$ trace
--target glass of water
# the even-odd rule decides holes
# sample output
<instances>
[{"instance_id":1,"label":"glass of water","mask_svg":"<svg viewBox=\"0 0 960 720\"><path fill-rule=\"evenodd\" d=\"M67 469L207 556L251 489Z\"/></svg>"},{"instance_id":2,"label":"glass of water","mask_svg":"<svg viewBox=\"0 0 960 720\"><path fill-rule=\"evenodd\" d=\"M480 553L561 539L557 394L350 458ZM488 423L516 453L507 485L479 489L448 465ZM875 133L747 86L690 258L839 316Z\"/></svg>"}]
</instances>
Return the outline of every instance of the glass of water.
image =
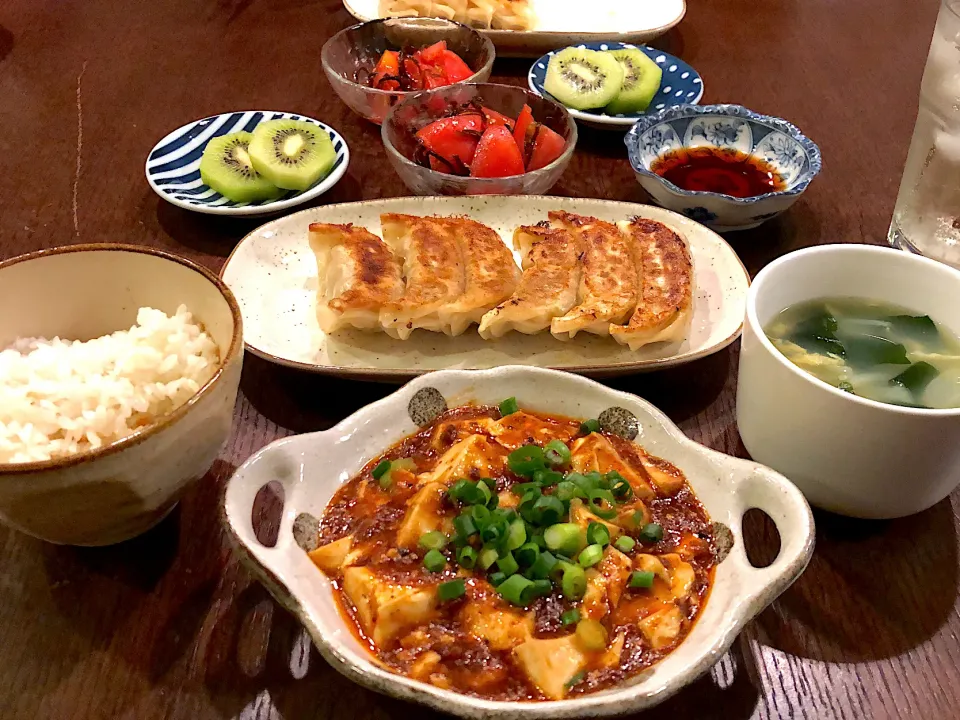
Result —
<instances>
[{"instance_id":1,"label":"glass of water","mask_svg":"<svg viewBox=\"0 0 960 720\"><path fill-rule=\"evenodd\" d=\"M902 249L915 252L960 268L960 0L942 0L921 85L918 115L888 236L890 243Z\"/></svg>"}]
</instances>

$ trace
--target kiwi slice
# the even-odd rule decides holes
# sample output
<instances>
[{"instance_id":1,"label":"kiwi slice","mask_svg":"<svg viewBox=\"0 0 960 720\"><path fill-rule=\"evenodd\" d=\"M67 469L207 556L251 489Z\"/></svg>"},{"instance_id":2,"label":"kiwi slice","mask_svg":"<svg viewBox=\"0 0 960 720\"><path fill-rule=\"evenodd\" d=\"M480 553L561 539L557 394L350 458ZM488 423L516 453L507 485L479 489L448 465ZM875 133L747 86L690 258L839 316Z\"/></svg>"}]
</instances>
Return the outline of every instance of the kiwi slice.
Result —
<instances>
[{"instance_id":1,"label":"kiwi slice","mask_svg":"<svg viewBox=\"0 0 960 720\"><path fill-rule=\"evenodd\" d=\"M646 110L660 87L662 71L659 65L641 50L632 48L624 48L617 50L607 51L607 54L613 56L624 70L624 80L619 94L606 106L605 111L610 114L632 114Z\"/></svg>"},{"instance_id":2,"label":"kiwi slice","mask_svg":"<svg viewBox=\"0 0 960 720\"><path fill-rule=\"evenodd\" d=\"M336 159L336 154L328 134L322 127L304 121L288 119L278 119L260 123L254 130L249 148L250 157L257 172L280 188L304 191L330 172Z\"/></svg>"},{"instance_id":3,"label":"kiwi slice","mask_svg":"<svg viewBox=\"0 0 960 720\"><path fill-rule=\"evenodd\" d=\"M211 188L230 200L239 203L255 202L279 197L283 191L257 173L252 164L248 150L252 135L248 132L237 132L216 137L208 142L202 155L199 168L202 181Z\"/></svg>"},{"instance_id":4,"label":"kiwi slice","mask_svg":"<svg viewBox=\"0 0 960 720\"><path fill-rule=\"evenodd\" d=\"M606 52L572 47L563 50L551 57L547 69L544 85L546 91L564 105L579 110L601 108L614 100L621 88L624 76L623 68L618 60Z\"/></svg>"}]
</instances>

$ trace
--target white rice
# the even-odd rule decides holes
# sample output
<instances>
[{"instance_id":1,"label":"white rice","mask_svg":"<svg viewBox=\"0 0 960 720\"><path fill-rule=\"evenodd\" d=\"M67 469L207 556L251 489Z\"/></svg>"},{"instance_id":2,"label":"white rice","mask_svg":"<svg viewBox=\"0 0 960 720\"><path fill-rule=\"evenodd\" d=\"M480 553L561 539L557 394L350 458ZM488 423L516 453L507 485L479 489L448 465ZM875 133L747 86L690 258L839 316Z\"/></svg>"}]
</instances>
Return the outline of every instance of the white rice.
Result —
<instances>
[{"instance_id":1,"label":"white rice","mask_svg":"<svg viewBox=\"0 0 960 720\"><path fill-rule=\"evenodd\" d=\"M220 360L217 346L182 304L173 317L152 308L140 308L134 327L85 342L56 339L21 338L0 353L0 463L20 463L64 457L115 442L176 409L190 399L214 375Z\"/></svg>"}]
</instances>

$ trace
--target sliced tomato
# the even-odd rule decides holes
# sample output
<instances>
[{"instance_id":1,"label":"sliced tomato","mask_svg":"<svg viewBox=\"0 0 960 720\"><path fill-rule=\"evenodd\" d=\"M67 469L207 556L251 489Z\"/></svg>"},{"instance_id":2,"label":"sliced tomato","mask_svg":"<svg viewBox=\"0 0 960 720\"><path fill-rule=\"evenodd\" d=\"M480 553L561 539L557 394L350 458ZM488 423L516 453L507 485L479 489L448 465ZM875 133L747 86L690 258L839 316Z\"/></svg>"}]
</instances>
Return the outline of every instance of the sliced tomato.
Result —
<instances>
[{"instance_id":1,"label":"sliced tomato","mask_svg":"<svg viewBox=\"0 0 960 720\"><path fill-rule=\"evenodd\" d=\"M455 53L449 50L444 50L441 54L439 63L448 79L451 84L464 81L474 74L474 71Z\"/></svg>"},{"instance_id":2,"label":"sliced tomato","mask_svg":"<svg viewBox=\"0 0 960 720\"><path fill-rule=\"evenodd\" d=\"M533 144L526 170L530 171L539 169L548 165L558 158L564 152L565 142L562 136L544 125L539 123L533 123L528 130Z\"/></svg>"},{"instance_id":3,"label":"sliced tomato","mask_svg":"<svg viewBox=\"0 0 960 720\"><path fill-rule=\"evenodd\" d=\"M438 64L442 54L447 50L446 40L442 40L418 51L414 54L418 59L425 64L434 65Z\"/></svg>"},{"instance_id":4,"label":"sliced tomato","mask_svg":"<svg viewBox=\"0 0 960 720\"><path fill-rule=\"evenodd\" d=\"M380 89L391 90L399 89L399 83L395 80L384 80L388 77L397 77L399 74L399 53L395 51L385 51L379 60L375 68L371 81L371 87Z\"/></svg>"},{"instance_id":5,"label":"sliced tomato","mask_svg":"<svg viewBox=\"0 0 960 720\"><path fill-rule=\"evenodd\" d=\"M477 150L482 124L482 118L477 113L468 113L462 115L439 119L420 129L415 135L422 145L436 155L455 164L454 158L458 157L465 165L470 165ZM438 167L431 163L431 168L448 171L445 167Z\"/></svg>"},{"instance_id":6,"label":"sliced tomato","mask_svg":"<svg viewBox=\"0 0 960 720\"><path fill-rule=\"evenodd\" d=\"M514 127L514 121L510 118L494 110L485 107L481 107L486 121L487 126L500 125L505 127L512 132Z\"/></svg>"},{"instance_id":7,"label":"sliced tomato","mask_svg":"<svg viewBox=\"0 0 960 720\"><path fill-rule=\"evenodd\" d=\"M439 73L433 68L429 66L423 66L423 83L424 89L432 89L446 86L450 84L445 75Z\"/></svg>"},{"instance_id":8,"label":"sliced tomato","mask_svg":"<svg viewBox=\"0 0 960 720\"><path fill-rule=\"evenodd\" d=\"M410 84L407 90L420 90L424 89L424 83L423 72L418 62L411 57L404 58L404 73L409 78Z\"/></svg>"},{"instance_id":9,"label":"sliced tomato","mask_svg":"<svg viewBox=\"0 0 960 720\"><path fill-rule=\"evenodd\" d=\"M470 166L472 177L503 177L522 174L524 170L523 160L512 134L504 125L493 125L487 127L483 134L477 147L475 156Z\"/></svg>"},{"instance_id":10,"label":"sliced tomato","mask_svg":"<svg viewBox=\"0 0 960 720\"><path fill-rule=\"evenodd\" d=\"M527 130L533 121L532 111L528 104L524 106L517 119L513 132L516 143L522 154L525 154L525 146L527 134Z\"/></svg>"}]
</instances>

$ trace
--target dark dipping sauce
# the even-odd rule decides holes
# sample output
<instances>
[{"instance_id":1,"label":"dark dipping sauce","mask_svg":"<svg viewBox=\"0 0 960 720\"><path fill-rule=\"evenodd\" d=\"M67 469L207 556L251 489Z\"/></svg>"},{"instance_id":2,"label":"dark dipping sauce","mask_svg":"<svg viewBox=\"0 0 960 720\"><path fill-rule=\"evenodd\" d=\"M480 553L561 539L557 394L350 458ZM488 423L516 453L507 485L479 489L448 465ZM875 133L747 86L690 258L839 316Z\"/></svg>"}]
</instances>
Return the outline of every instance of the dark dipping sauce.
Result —
<instances>
[{"instance_id":1,"label":"dark dipping sauce","mask_svg":"<svg viewBox=\"0 0 960 720\"><path fill-rule=\"evenodd\" d=\"M491 700L533 701L550 699L530 680L512 647L499 649L472 631L465 621L468 605L530 616L530 639L571 637L575 626L562 626L561 614L582 604L563 597L558 588L521 609L502 599L481 568L466 570L458 566L448 544L446 568L432 573L423 567L424 548L398 548L398 533L412 498L424 487L417 477L436 468L450 448L471 435L481 435L492 443L501 461L511 450L500 445L545 445L548 436L562 440L571 448L583 436L579 421L522 410L507 417L518 419L507 433L491 433L490 424L504 422L497 407L465 406L443 412L432 424L381 454L336 492L321 520L319 540L321 546L352 535L351 548L361 547L360 566L371 569L380 578L412 588L425 588L463 577L467 594L455 600L440 603L428 622L413 625L380 648L364 630L360 614L343 588L342 572L351 568L324 569L333 578L338 607L360 642L392 671L450 690ZM659 542L637 545L628 555L632 563L639 553L660 556L677 552L694 572L687 594L669 603L679 609L680 629L671 643L654 649L640 628L639 621L665 606L662 586L657 592L627 588L602 619L610 640L623 636L618 664L601 661L606 651L589 652L590 660L567 690L567 698L609 688L656 662L675 648L690 631L706 601L714 577L715 547L709 518L678 469L664 461L645 454L640 447L620 437L601 432L624 465L649 483L656 496L643 501L647 521L661 524L664 534ZM485 476L495 480L495 491L508 501L512 484L527 482L494 457ZM411 459L415 468L394 473L390 487L384 490L371 474L383 460ZM660 493L643 463L673 477L681 485L668 495ZM445 494L440 510L450 518L460 510ZM416 670L426 653L436 654L428 673ZM480 472L467 473L468 479L479 480Z\"/></svg>"},{"instance_id":2,"label":"dark dipping sauce","mask_svg":"<svg viewBox=\"0 0 960 720\"><path fill-rule=\"evenodd\" d=\"M740 198L747 198L784 190L787 185L775 168L764 160L737 150L705 146L703 147L669 151L655 160L651 166L651 171L684 190L717 193Z\"/></svg>"}]
</instances>

